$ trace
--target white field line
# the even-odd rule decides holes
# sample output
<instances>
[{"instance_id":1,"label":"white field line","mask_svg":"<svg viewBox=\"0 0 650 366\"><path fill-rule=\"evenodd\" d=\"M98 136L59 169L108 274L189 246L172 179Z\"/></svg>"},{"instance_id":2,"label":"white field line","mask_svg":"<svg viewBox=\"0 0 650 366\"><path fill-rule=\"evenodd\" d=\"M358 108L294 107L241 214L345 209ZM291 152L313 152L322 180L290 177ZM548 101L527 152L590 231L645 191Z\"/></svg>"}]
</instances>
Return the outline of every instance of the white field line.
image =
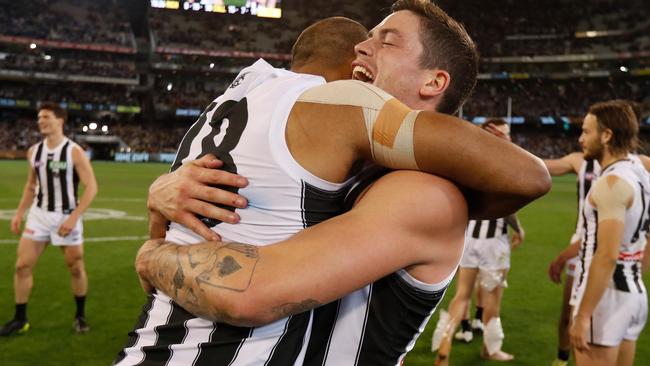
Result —
<instances>
[{"instance_id":1,"label":"white field line","mask_svg":"<svg viewBox=\"0 0 650 366\"><path fill-rule=\"evenodd\" d=\"M150 236L115 236L113 237L90 237L84 238L84 243L94 242L101 243L115 242L126 241L141 241L148 240ZM0 244L17 244L19 239L0 239Z\"/></svg>"},{"instance_id":2,"label":"white field line","mask_svg":"<svg viewBox=\"0 0 650 366\"><path fill-rule=\"evenodd\" d=\"M98 197L93 200L95 202L146 202L146 198L129 198L109 197ZM14 198L0 198L0 202L19 202L21 198L17 197L12 197Z\"/></svg>"}]
</instances>

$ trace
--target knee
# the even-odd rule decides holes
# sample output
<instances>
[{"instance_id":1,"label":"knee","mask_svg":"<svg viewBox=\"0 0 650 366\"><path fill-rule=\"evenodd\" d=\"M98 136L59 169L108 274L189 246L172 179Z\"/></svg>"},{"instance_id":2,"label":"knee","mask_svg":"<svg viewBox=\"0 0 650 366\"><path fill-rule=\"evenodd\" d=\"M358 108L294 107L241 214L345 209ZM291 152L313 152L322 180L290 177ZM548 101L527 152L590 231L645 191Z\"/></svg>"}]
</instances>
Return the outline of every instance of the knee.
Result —
<instances>
[{"instance_id":1,"label":"knee","mask_svg":"<svg viewBox=\"0 0 650 366\"><path fill-rule=\"evenodd\" d=\"M16 263L15 267L15 271L16 275L23 277L24 276L28 276L32 274L33 265L34 264L27 261L22 260L19 258Z\"/></svg>"},{"instance_id":2,"label":"knee","mask_svg":"<svg viewBox=\"0 0 650 366\"><path fill-rule=\"evenodd\" d=\"M84 271L84 265L83 258L81 256L70 259L67 263L68 268L70 273L73 277L79 277L83 275Z\"/></svg>"}]
</instances>

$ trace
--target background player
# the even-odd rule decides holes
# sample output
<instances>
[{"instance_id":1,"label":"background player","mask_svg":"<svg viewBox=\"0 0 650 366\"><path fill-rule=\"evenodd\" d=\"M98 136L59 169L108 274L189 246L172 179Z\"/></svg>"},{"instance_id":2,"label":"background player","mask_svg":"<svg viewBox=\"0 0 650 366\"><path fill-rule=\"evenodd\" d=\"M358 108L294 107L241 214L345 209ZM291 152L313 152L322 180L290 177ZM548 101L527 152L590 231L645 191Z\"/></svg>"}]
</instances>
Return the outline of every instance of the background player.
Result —
<instances>
[{"instance_id":1,"label":"background player","mask_svg":"<svg viewBox=\"0 0 650 366\"><path fill-rule=\"evenodd\" d=\"M638 159L630 158L629 153L636 150L639 126L632 110L628 104L616 101L593 104L584 120L580 143L583 149L585 159L597 159L602 167L601 175L588 193L583 209L585 232L580 247L580 260L577 267L571 300L574 312L570 335L576 358L576 365L633 365L636 341L647 320L647 297L641 274L641 264L650 224L650 212L647 204L650 200L650 177Z\"/></svg>"},{"instance_id":2,"label":"background player","mask_svg":"<svg viewBox=\"0 0 650 366\"><path fill-rule=\"evenodd\" d=\"M432 350L438 350L436 365L448 365L451 350L452 336L459 322L467 312L473 289L478 287L483 308L484 344L481 353L482 358L503 361L513 360L513 356L502 351L503 331L500 321L500 306L504 289L507 285L507 274L510 267L510 255L511 247L516 248L524 240L524 232L515 214L504 218L489 220L470 220L466 234L465 249L461 260L456 293L449 306L449 313L441 313L440 318L433 335ZM485 122L482 127L500 137L510 141L510 127L504 120L494 119ZM513 236L512 243L508 240L507 225L513 229Z\"/></svg>"},{"instance_id":3,"label":"background player","mask_svg":"<svg viewBox=\"0 0 650 366\"><path fill-rule=\"evenodd\" d=\"M87 288L87 278L83 257L83 229L81 217L84 211L89 207L97 192L97 185L92 167L83 150L75 143L64 136L63 128L68 114L56 103L42 103L38 110L38 126L43 140L28 150L29 170L27 181L16 213L11 222L11 230L15 233L19 234L23 216L29 207L29 215L17 251L14 285L16 308L14 318L5 324L0 330L0 335L7 336L13 333L26 333L30 327L26 312L27 305L33 285L33 268L48 243L60 247L71 275L71 283L76 305L73 326L77 332L85 332L89 330L84 311ZM80 181L85 187L81 199L77 201L77 186Z\"/></svg>"},{"instance_id":4,"label":"background player","mask_svg":"<svg viewBox=\"0 0 650 366\"><path fill-rule=\"evenodd\" d=\"M562 251L549 265L549 276L554 283L561 283L561 273L566 264L566 277L564 282L562 307L558 325L558 349L557 358L553 361L552 366L564 366L568 363L571 348L569 334L570 319L572 311L569 302L574 279L574 272L580 243L584 235L584 224L582 212L584 201L594 181L600 174L600 164L596 159L585 160L582 152L575 152L558 159L545 159L544 162L552 176L560 176L571 173L577 174L577 199L578 205L576 225L575 231L571 238L569 247ZM641 104L628 101L620 101L628 103L632 108L639 124L641 120ZM650 158L644 155L638 155L646 170L650 171Z\"/></svg>"},{"instance_id":5,"label":"background player","mask_svg":"<svg viewBox=\"0 0 650 366\"><path fill-rule=\"evenodd\" d=\"M573 283L575 266L578 260L577 249L583 236L583 221L582 210L586 196L590 189L594 180L600 175L600 164L595 159L585 160L582 152L575 152L558 159L546 159L544 162L552 176L560 176L571 173L577 174L577 200L578 204L576 226L575 231L571 238L569 247L561 252L549 265L549 276L554 283L561 283L561 273L566 264L566 277L564 282L562 306L558 326L558 347L557 358L553 361L552 366L564 366L568 363L571 348L569 334L569 329L571 314L571 309L569 303L570 296Z\"/></svg>"}]
</instances>

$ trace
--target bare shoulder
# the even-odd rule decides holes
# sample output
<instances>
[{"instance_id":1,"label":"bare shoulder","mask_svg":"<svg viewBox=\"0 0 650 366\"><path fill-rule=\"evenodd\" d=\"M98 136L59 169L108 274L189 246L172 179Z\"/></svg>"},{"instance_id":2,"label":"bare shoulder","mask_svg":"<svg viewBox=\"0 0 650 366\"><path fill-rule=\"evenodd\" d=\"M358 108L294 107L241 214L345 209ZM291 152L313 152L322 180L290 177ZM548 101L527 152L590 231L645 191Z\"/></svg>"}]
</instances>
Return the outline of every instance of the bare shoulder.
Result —
<instances>
[{"instance_id":1,"label":"bare shoulder","mask_svg":"<svg viewBox=\"0 0 650 366\"><path fill-rule=\"evenodd\" d=\"M419 225L423 222L428 222L430 226L444 225L452 225L456 222L467 222L467 205L463 194L455 184L441 177L421 172L406 170L402 170L389 173L377 180L368 190L363 198L359 201L357 205L378 205L377 209L389 210L392 216L402 217L410 225Z\"/></svg>"}]
</instances>

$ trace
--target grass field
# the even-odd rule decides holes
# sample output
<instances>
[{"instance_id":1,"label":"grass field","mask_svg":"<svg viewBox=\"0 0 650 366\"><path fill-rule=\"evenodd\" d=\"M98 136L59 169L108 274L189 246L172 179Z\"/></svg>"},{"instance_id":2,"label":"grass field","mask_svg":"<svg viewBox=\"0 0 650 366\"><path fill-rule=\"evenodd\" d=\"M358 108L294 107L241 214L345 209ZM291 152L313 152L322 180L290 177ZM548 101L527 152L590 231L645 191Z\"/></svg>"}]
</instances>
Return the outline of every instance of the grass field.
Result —
<instances>
[{"instance_id":1,"label":"grass field","mask_svg":"<svg viewBox=\"0 0 650 366\"><path fill-rule=\"evenodd\" d=\"M145 298L139 287L132 263L136 252L146 232L146 217L145 197L148 184L167 169L167 164L124 164L96 162L94 166L100 189L92 208L97 213L112 214L112 219L85 220L85 253L89 282L87 317L92 329L85 335L75 335L71 326L74 309L68 274L59 250L49 247L36 267L34 288L29 305L28 312L32 328L27 335L0 339L0 365L108 365L125 342L126 335L135 322ZM551 283L546 276L547 265L564 246L572 233L575 216L575 182L573 176L555 180L552 192L522 211L520 217L527 234L525 244L512 254L512 268L502 308L502 318L506 335L504 350L514 353L517 359L511 365L549 365L557 350L555 332L562 288ZM25 161L0 161L0 313L0 323L8 320L14 313L12 279L17 237L9 231L10 210L16 209L26 179L27 165ZM407 366L433 365L433 355L429 352L431 333L437 319L435 314L426 330L405 362ZM469 344L455 344L451 361L457 365L497 364L479 360L480 341ZM650 332L645 330L638 343L636 366L650 364ZM452 287L443 302L445 309L454 292Z\"/></svg>"}]
</instances>

